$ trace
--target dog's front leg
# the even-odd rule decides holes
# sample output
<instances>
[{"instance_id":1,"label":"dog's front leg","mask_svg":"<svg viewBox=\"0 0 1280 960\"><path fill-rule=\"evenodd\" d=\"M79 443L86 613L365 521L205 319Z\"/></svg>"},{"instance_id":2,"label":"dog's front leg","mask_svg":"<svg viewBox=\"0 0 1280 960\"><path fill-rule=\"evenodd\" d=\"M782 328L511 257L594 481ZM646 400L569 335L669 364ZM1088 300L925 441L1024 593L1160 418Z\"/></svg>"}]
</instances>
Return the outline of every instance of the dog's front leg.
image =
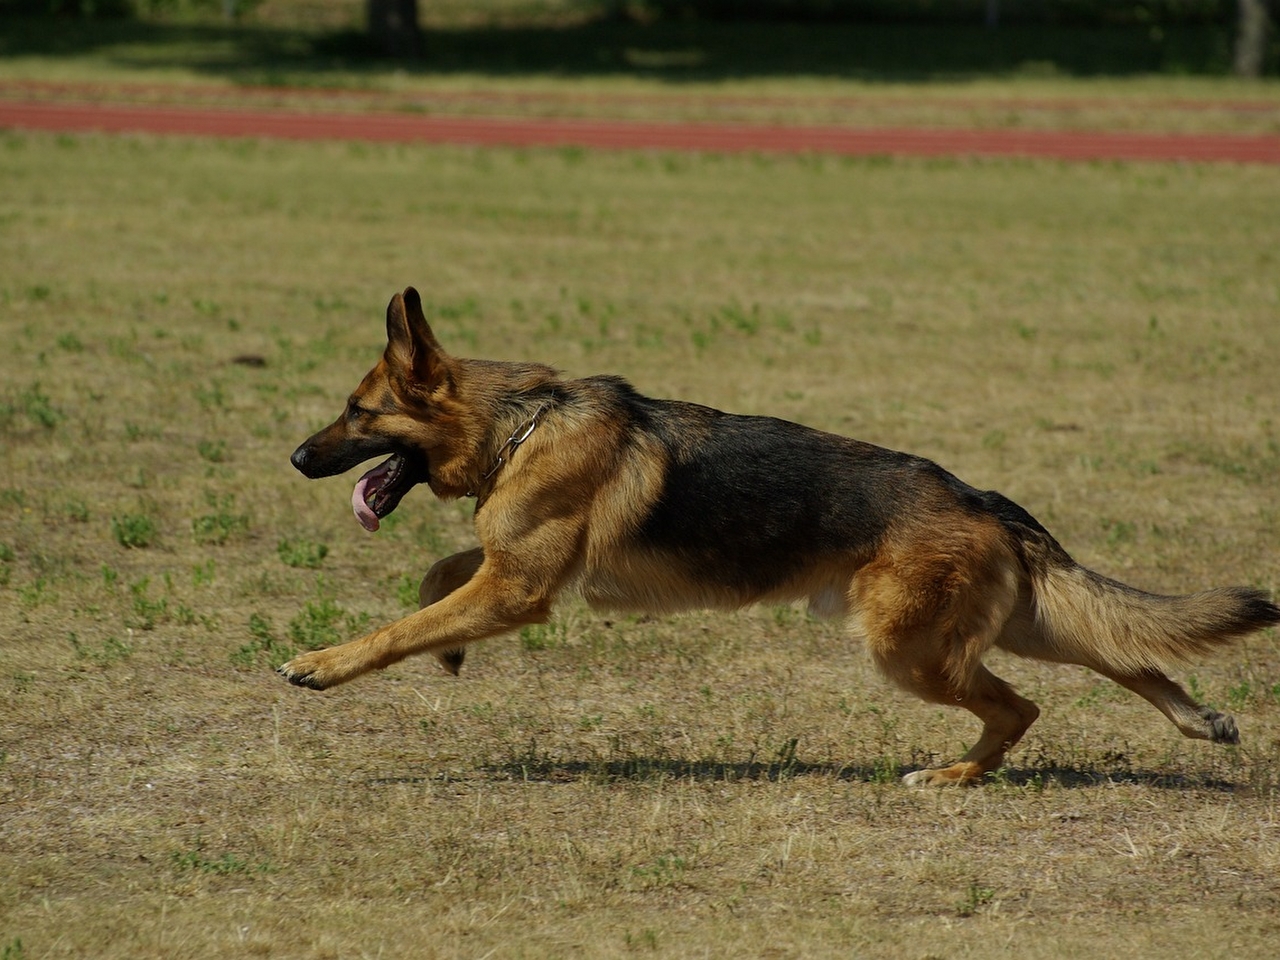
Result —
<instances>
[{"instance_id":1,"label":"dog's front leg","mask_svg":"<svg viewBox=\"0 0 1280 960\"><path fill-rule=\"evenodd\" d=\"M439 601L462 586L474 576L484 562L483 549L479 547L444 558L433 564L421 582L419 590L420 608L425 608ZM456 677L459 673L465 658L465 647L436 650L435 655L445 670Z\"/></svg>"},{"instance_id":2,"label":"dog's front leg","mask_svg":"<svg viewBox=\"0 0 1280 960\"><path fill-rule=\"evenodd\" d=\"M483 567L473 578L439 601L357 640L327 649L305 653L283 664L277 672L294 684L320 690L344 683L372 670L381 669L414 654L449 650L529 624L546 622L550 615L551 597L515 580L508 579Z\"/></svg>"}]
</instances>

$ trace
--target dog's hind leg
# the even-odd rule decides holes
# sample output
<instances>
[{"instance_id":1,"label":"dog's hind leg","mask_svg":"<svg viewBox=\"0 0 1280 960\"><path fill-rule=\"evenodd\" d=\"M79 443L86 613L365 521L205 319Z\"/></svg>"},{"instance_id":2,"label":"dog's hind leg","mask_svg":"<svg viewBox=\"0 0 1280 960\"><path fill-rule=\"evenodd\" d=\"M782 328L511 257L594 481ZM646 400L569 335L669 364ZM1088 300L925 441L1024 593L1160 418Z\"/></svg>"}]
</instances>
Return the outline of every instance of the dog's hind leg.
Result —
<instances>
[{"instance_id":1,"label":"dog's hind leg","mask_svg":"<svg viewBox=\"0 0 1280 960\"><path fill-rule=\"evenodd\" d=\"M419 608L425 608L449 595L472 578L483 562L484 556L482 548L476 548L455 554L438 561L430 568L422 580L419 589ZM435 655L445 670L452 675L458 675L465 659L465 648L460 647L439 651Z\"/></svg>"},{"instance_id":2,"label":"dog's hind leg","mask_svg":"<svg viewBox=\"0 0 1280 960\"><path fill-rule=\"evenodd\" d=\"M934 550L909 542L897 552L866 566L856 578L856 599L871 655L889 679L928 702L963 707L983 721L981 737L959 761L949 766L913 772L904 779L908 785L936 785L973 782L998 766L1039 715L1039 708L981 665L982 658L1008 626L1019 596L1018 564L1001 539L980 527L953 531L951 541Z\"/></svg>"},{"instance_id":3,"label":"dog's hind leg","mask_svg":"<svg viewBox=\"0 0 1280 960\"><path fill-rule=\"evenodd\" d=\"M955 763L944 767L915 771L903 778L908 786L934 786L971 783L1000 766L1006 754L1022 737L1039 716L1039 708L1032 702L1018 695L1009 684L978 663L968 668L966 676L959 676L948 662L946 638L919 634L902 642L888 642L873 635L868 637L869 648L880 669L897 685L930 703L962 707L977 716L983 725L979 740Z\"/></svg>"},{"instance_id":4,"label":"dog's hind leg","mask_svg":"<svg viewBox=\"0 0 1280 960\"><path fill-rule=\"evenodd\" d=\"M980 665L964 691L949 694L946 700L939 696L940 688L930 688L927 698L933 702L949 702L969 710L983 722L980 739L955 763L946 767L916 771L907 775L903 780L909 786L928 786L971 783L1000 766L1006 754L1021 738L1039 715L1039 708L1032 702L1016 694L1010 685Z\"/></svg>"},{"instance_id":5,"label":"dog's hind leg","mask_svg":"<svg viewBox=\"0 0 1280 960\"><path fill-rule=\"evenodd\" d=\"M897 685L931 703L962 707L979 718L984 726L979 739L954 765L917 771L907 775L903 781L910 786L961 784L973 782L1000 766L1006 754L1022 737L1039 716L1039 708L1032 702L1018 695L1011 686L977 662L963 666L964 656L957 658L948 637L949 631L938 632L922 631L898 640L869 632L868 646L881 671Z\"/></svg>"},{"instance_id":6,"label":"dog's hind leg","mask_svg":"<svg viewBox=\"0 0 1280 960\"><path fill-rule=\"evenodd\" d=\"M1240 741L1234 718L1197 703L1178 683L1156 670L1128 673L1094 666L1101 673L1149 701L1159 710L1188 738L1209 740L1216 743L1235 744Z\"/></svg>"}]
</instances>

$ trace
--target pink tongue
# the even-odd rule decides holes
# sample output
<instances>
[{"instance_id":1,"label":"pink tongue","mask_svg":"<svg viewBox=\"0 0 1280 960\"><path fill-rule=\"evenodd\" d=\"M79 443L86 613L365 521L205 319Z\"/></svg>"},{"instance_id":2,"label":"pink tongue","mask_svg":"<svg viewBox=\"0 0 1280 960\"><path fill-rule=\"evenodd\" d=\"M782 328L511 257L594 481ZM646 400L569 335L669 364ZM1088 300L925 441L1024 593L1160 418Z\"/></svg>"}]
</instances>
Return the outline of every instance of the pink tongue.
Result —
<instances>
[{"instance_id":1,"label":"pink tongue","mask_svg":"<svg viewBox=\"0 0 1280 960\"><path fill-rule=\"evenodd\" d=\"M379 519L366 500L372 485L374 493L380 488L382 476L388 472L388 465L395 458L391 458L364 474L358 481L354 488L351 501L355 517L365 529L371 532L378 531L380 524Z\"/></svg>"},{"instance_id":2,"label":"pink tongue","mask_svg":"<svg viewBox=\"0 0 1280 960\"><path fill-rule=\"evenodd\" d=\"M368 485L368 476L367 474L358 481L353 491L352 500L353 510L356 518L366 530L373 532L378 530L380 525L379 519L365 501L365 492Z\"/></svg>"}]
</instances>

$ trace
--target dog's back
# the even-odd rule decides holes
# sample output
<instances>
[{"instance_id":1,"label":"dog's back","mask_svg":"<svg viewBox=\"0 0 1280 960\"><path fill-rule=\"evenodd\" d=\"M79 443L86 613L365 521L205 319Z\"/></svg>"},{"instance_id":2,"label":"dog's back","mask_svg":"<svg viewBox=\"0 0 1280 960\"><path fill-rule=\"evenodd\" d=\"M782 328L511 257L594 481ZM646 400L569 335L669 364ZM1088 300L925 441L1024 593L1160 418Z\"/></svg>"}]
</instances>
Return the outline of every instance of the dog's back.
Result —
<instances>
[{"instance_id":1,"label":"dog's back","mask_svg":"<svg viewBox=\"0 0 1280 960\"><path fill-rule=\"evenodd\" d=\"M1241 635L1280 622L1280 610L1258 591L1235 587L1174 598L1140 592L1080 567L1031 513L998 492L974 489L931 461L772 418L731 415L695 404L646 398L617 378L592 378L583 387L609 397L606 404L628 423L628 435L646 438L636 447L665 458L660 492L638 508L632 534L605 563L584 572L584 593L596 605L670 609L806 599L813 612L855 619L876 662L891 679L929 701L964 705L985 720L984 737L962 762L918 780L968 780L994 767L1039 712L981 665L993 645L1030 658L1087 665L1146 697L1188 736L1227 743L1238 739L1233 719L1197 704L1161 671Z\"/></svg>"}]
</instances>

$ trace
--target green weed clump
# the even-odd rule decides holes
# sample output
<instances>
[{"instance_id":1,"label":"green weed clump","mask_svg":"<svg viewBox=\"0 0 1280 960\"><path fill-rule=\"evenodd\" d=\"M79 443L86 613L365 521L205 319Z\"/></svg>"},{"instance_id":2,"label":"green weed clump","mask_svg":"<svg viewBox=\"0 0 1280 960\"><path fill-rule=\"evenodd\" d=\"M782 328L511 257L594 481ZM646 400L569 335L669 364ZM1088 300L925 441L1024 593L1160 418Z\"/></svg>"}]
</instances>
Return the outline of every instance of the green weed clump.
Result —
<instances>
[{"instance_id":1,"label":"green weed clump","mask_svg":"<svg viewBox=\"0 0 1280 960\"><path fill-rule=\"evenodd\" d=\"M127 659L133 654L133 647L115 637L108 637L97 645L82 642L74 632L67 637L77 659L90 662L100 667L108 667Z\"/></svg>"},{"instance_id":2,"label":"green weed clump","mask_svg":"<svg viewBox=\"0 0 1280 960\"><path fill-rule=\"evenodd\" d=\"M955 910L958 917L965 918L972 917L992 904L995 900L996 894L994 889L974 881L969 883L963 897L957 902Z\"/></svg>"},{"instance_id":3,"label":"green weed clump","mask_svg":"<svg viewBox=\"0 0 1280 960\"><path fill-rule=\"evenodd\" d=\"M164 597L154 598L149 595L150 578L145 577L129 585L131 614L126 621L127 625L133 629L148 631L154 629L158 621L166 615L168 610L168 600Z\"/></svg>"},{"instance_id":4,"label":"green weed clump","mask_svg":"<svg viewBox=\"0 0 1280 960\"><path fill-rule=\"evenodd\" d=\"M271 872L273 868L270 863L263 861L255 863L244 857L228 852L215 856L208 855L205 851L205 842L200 839L192 849L172 852L170 859L175 870L179 872L192 871L221 876Z\"/></svg>"},{"instance_id":5,"label":"green weed clump","mask_svg":"<svg viewBox=\"0 0 1280 960\"><path fill-rule=\"evenodd\" d=\"M58 407L52 403L51 399L41 388L40 383L35 383L23 390L14 398L0 402L0 429L13 424L18 416L24 417L28 424L46 431L51 431L67 418L65 413Z\"/></svg>"},{"instance_id":6,"label":"green weed clump","mask_svg":"<svg viewBox=\"0 0 1280 960\"><path fill-rule=\"evenodd\" d=\"M124 514L112 517L110 522L113 536L118 544L127 549L142 549L152 546L158 533L158 524L150 515L145 514Z\"/></svg>"},{"instance_id":7,"label":"green weed clump","mask_svg":"<svg viewBox=\"0 0 1280 960\"><path fill-rule=\"evenodd\" d=\"M277 553L281 561L288 566L296 568L311 569L319 568L330 551L326 544L302 539L291 539L287 538L280 541L277 548Z\"/></svg>"},{"instance_id":8,"label":"green weed clump","mask_svg":"<svg viewBox=\"0 0 1280 960\"><path fill-rule=\"evenodd\" d=\"M289 639L302 649L313 650L331 646L344 642L367 628L370 619L367 614L350 614L332 598L322 598L315 601L308 601L300 612L291 619L287 627Z\"/></svg>"},{"instance_id":9,"label":"green weed clump","mask_svg":"<svg viewBox=\"0 0 1280 960\"><path fill-rule=\"evenodd\" d=\"M563 646L567 638L567 625L561 621L553 621L546 624L534 624L523 627L518 631L523 650L530 652L539 652L554 649L559 646Z\"/></svg>"},{"instance_id":10,"label":"green weed clump","mask_svg":"<svg viewBox=\"0 0 1280 960\"><path fill-rule=\"evenodd\" d=\"M254 613L248 619L248 630L252 638L250 642L239 647L230 657L231 662L239 668L248 669L256 665L264 653L268 664L273 669L277 668L294 656L296 652L295 648L275 637L270 621L260 614Z\"/></svg>"},{"instance_id":11,"label":"green weed clump","mask_svg":"<svg viewBox=\"0 0 1280 960\"><path fill-rule=\"evenodd\" d=\"M218 495L212 492L206 492L206 503L213 512L195 517L192 521L192 532L196 543L204 545L223 545L234 536L248 531L251 521L247 514L233 512L235 503L235 494Z\"/></svg>"},{"instance_id":12,"label":"green weed clump","mask_svg":"<svg viewBox=\"0 0 1280 960\"><path fill-rule=\"evenodd\" d=\"M226 442L222 440L210 441L204 440L197 443L197 451L201 458L209 463L218 464L224 463L229 459L229 455Z\"/></svg>"}]
</instances>

